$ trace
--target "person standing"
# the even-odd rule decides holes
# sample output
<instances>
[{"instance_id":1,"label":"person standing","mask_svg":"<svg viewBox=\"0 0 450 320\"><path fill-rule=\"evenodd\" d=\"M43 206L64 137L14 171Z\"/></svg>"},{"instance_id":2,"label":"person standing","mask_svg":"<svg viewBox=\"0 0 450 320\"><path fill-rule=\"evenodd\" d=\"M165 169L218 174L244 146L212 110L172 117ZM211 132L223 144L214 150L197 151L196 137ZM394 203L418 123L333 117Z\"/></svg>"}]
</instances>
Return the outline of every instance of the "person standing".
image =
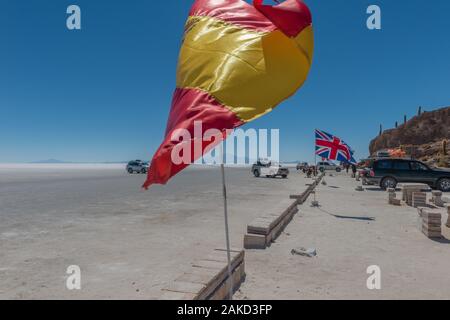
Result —
<instances>
[{"instance_id":1,"label":"person standing","mask_svg":"<svg viewBox=\"0 0 450 320\"><path fill-rule=\"evenodd\" d=\"M351 165L352 169L352 178L356 178L356 176L357 168L355 164L353 164Z\"/></svg>"}]
</instances>

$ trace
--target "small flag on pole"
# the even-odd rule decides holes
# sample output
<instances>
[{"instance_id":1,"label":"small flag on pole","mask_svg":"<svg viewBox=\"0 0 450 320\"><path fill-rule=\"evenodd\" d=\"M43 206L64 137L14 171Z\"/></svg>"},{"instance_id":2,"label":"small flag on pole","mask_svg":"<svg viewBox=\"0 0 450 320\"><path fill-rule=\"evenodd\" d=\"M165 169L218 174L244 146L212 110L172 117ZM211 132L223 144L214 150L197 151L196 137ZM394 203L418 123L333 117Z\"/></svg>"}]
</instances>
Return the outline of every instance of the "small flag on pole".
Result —
<instances>
[{"instance_id":1,"label":"small flag on pole","mask_svg":"<svg viewBox=\"0 0 450 320\"><path fill-rule=\"evenodd\" d=\"M321 130L316 129L315 134L316 138L315 142L316 146L316 155L326 159L333 160L350 163L351 164L356 164L356 161L353 156L354 152L348 144L338 137Z\"/></svg>"}]
</instances>

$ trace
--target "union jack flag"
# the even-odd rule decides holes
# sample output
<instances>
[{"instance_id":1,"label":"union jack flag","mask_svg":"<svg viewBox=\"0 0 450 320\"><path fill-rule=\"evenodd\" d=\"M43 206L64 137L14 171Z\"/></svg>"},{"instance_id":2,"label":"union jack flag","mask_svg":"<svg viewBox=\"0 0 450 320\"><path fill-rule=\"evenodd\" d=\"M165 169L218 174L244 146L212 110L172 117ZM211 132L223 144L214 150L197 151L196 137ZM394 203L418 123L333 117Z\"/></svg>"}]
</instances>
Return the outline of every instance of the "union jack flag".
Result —
<instances>
[{"instance_id":1,"label":"union jack flag","mask_svg":"<svg viewBox=\"0 0 450 320\"><path fill-rule=\"evenodd\" d=\"M339 161L353 164L357 162L356 161L353 156L354 152L349 145L339 138L333 135L328 133L321 130L315 130L316 142L316 155L326 159Z\"/></svg>"}]
</instances>

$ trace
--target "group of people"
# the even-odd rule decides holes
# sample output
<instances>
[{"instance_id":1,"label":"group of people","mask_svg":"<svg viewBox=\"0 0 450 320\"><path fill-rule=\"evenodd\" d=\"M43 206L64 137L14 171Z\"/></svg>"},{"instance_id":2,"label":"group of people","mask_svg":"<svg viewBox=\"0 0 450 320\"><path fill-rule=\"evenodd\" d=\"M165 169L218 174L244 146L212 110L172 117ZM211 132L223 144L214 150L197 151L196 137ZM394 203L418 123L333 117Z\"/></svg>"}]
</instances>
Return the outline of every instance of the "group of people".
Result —
<instances>
[{"instance_id":1,"label":"group of people","mask_svg":"<svg viewBox=\"0 0 450 320\"><path fill-rule=\"evenodd\" d=\"M356 165L354 164L346 163L342 163L341 166L343 166L346 171L347 175L348 174L351 167L352 173L352 177L354 178L356 177L357 169Z\"/></svg>"},{"instance_id":2,"label":"group of people","mask_svg":"<svg viewBox=\"0 0 450 320\"><path fill-rule=\"evenodd\" d=\"M318 171L317 166L313 165L312 166L308 165L307 166L303 166L301 170L306 174L308 178L311 178L312 176L316 176L318 175ZM345 163L341 163L341 166L348 174L351 169L352 175L352 177L355 178L357 173L357 166L354 164Z\"/></svg>"}]
</instances>

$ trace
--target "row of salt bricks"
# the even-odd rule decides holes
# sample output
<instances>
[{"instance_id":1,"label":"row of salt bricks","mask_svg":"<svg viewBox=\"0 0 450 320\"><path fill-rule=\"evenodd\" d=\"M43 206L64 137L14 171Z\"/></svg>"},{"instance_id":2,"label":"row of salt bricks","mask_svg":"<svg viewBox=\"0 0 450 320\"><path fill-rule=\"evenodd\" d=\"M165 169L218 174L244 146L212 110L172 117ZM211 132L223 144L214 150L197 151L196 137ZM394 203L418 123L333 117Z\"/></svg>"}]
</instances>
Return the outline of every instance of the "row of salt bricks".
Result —
<instances>
[{"instance_id":1,"label":"row of salt bricks","mask_svg":"<svg viewBox=\"0 0 450 320\"><path fill-rule=\"evenodd\" d=\"M416 207L419 206L424 206L426 203L426 194L422 192L425 189L430 189L428 188L430 187L425 184L401 184L402 188L402 197L403 201L405 201L407 205ZM416 203L414 203L414 193L417 193L416 198Z\"/></svg>"},{"instance_id":2,"label":"row of salt bricks","mask_svg":"<svg viewBox=\"0 0 450 320\"><path fill-rule=\"evenodd\" d=\"M426 206L426 193L418 191L412 191L415 189L405 189L409 191L403 193L403 197L408 205L412 206L416 208L418 207L422 207ZM396 193L394 188L388 188L388 201L390 205L394 205L399 206L401 205L401 200L396 198Z\"/></svg>"},{"instance_id":3,"label":"row of salt bricks","mask_svg":"<svg viewBox=\"0 0 450 320\"><path fill-rule=\"evenodd\" d=\"M427 208L423 208L419 207L418 209L422 222L421 228L423 233L429 238L442 238L442 223L441 219L442 219L441 213L435 210Z\"/></svg>"}]
</instances>

